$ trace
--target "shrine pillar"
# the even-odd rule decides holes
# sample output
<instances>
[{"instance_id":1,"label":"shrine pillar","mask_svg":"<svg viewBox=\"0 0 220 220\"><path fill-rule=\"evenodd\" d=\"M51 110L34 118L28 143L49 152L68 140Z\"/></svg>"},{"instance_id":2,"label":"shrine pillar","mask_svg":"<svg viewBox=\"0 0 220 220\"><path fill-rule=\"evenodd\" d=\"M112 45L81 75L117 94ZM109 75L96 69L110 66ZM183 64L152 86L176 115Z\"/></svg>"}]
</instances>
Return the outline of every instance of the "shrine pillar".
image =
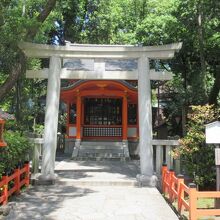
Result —
<instances>
[{"instance_id":1,"label":"shrine pillar","mask_svg":"<svg viewBox=\"0 0 220 220\"><path fill-rule=\"evenodd\" d=\"M81 103L82 105L81 100L81 96L77 95L76 111L76 139L80 141L81 139Z\"/></svg>"},{"instance_id":2,"label":"shrine pillar","mask_svg":"<svg viewBox=\"0 0 220 220\"><path fill-rule=\"evenodd\" d=\"M77 157L78 155L79 150L81 142L81 123L82 113L81 115L82 111L82 104L81 97L78 91L77 95L76 108L76 137L75 146L73 150L72 157Z\"/></svg>"},{"instance_id":3,"label":"shrine pillar","mask_svg":"<svg viewBox=\"0 0 220 220\"><path fill-rule=\"evenodd\" d=\"M127 137L128 121L128 109L127 94L123 97L122 112L122 137L123 141L127 141Z\"/></svg>"},{"instance_id":4,"label":"shrine pillar","mask_svg":"<svg viewBox=\"0 0 220 220\"><path fill-rule=\"evenodd\" d=\"M127 97L127 93L125 90L125 94L123 98L122 111L122 138L123 144L124 154L126 158L130 158L128 146L127 134L128 132L128 104Z\"/></svg>"}]
</instances>

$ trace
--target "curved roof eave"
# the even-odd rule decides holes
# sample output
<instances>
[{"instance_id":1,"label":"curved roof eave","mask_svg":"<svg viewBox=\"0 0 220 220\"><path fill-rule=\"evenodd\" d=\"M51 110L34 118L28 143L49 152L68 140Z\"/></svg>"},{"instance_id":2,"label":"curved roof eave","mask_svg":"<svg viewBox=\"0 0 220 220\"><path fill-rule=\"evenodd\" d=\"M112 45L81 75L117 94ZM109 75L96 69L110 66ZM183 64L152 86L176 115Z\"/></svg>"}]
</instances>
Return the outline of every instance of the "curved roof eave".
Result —
<instances>
[{"instance_id":1,"label":"curved roof eave","mask_svg":"<svg viewBox=\"0 0 220 220\"><path fill-rule=\"evenodd\" d=\"M62 86L61 91L65 91L70 90L76 88L76 87L81 85L89 81L98 81L96 80L79 80L75 82L71 85L66 87L63 87ZM135 91L137 91L137 88L136 88L127 82L123 80L114 80L115 82L117 82L123 85L129 89ZM108 80L109 81L113 81L113 80ZM103 81L105 80L101 80L99 81ZM107 81L106 79L105 81Z\"/></svg>"}]
</instances>

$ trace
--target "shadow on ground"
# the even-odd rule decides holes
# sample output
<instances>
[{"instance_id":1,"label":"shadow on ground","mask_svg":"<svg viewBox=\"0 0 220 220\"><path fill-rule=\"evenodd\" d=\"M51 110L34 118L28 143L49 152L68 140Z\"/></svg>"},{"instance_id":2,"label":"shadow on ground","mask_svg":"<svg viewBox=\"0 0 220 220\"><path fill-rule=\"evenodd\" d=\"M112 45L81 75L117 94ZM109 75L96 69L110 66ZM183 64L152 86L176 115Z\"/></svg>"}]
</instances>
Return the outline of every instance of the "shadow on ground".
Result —
<instances>
[{"instance_id":1,"label":"shadow on ground","mask_svg":"<svg viewBox=\"0 0 220 220\"><path fill-rule=\"evenodd\" d=\"M39 220L37 219L43 220L50 219L52 220L53 218L47 216L60 209L64 206L62 205L63 201L70 199L79 198L95 192L95 191L88 188L83 188L72 186L67 186L64 184L60 185L56 184L49 186L33 186L31 187L20 195L16 197L13 197L12 202L8 203L12 208L9 214L5 219L8 220L29 220L34 219Z\"/></svg>"},{"instance_id":2,"label":"shadow on ground","mask_svg":"<svg viewBox=\"0 0 220 220\"><path fill-rule=\"evenodd\" d=\"M12 208L9 215L4 219L9 220L27 220L32 219L53 220L52 216L59 210L63 209L65 201L77 201L73 199L87 196L96 192L94 189L81 183L88 181L104 180L105 182L118 181L134 181L139 170L137 163L130 161L126 162L114 161L76 161L70 160L68 155L59 155L56 159L56 167L55 171L58 176L58 180L55 185L45 186L33 186L31 187L20 195L12 198L12 202L9 203ZM76 181L79 180L80 185L75 185L70 181ZM72 211L74 212L74 207Z\"/></svg>"},{"instance_id":3,"label":"shadow on ground","mask_svg":"<svg viewBox=\"0 0 220 220\"><path fill-rule=\"evenodd\" d=\"M131 161L126 162L116 161L73 161L69 159L65 159L57 166L55 171L61 179L62 178L66 178L76 180L82 179L101 178L119 180L132 180L136 179L136 176L139 172L139 167L137 164L137 162Z\"/></svg>"}]
</instances>

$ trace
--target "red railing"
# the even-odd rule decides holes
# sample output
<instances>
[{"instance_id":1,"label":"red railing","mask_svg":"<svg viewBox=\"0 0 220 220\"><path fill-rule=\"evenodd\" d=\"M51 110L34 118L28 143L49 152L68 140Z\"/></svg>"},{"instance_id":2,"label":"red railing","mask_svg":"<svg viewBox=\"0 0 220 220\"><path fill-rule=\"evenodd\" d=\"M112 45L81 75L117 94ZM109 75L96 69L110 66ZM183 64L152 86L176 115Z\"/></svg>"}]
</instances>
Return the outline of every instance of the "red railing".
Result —
<instances>
[{"instance_id":1,"label":"red railing","mask_svg":"<svg viewBox=\"0 0 220 220\"><path fill-rule=\"evenodd\" d=\"M25 185L26 187L29 186L29 182L30 170L29 163L26 163L23 168L19 169L15 169L13 174L9 176L2 176L2 178L0 181L0 204L4 204L3 205L7 204L8 200L9 197L13 194L19 194L20 192L21 187Z\"/></svg>"},{"instance_id":2,"label":"red railing","mask_svg":"<svg viewBox=\"0 0 220 220\"><path fill-rule=\"evenodd\" d=\"M184 179L183 175L178 175L176 178L174 171L172 170L168 170L167 166L165 164L162 168L162 191L171 203L172 203L177 200L177 208L180 215L184 207L186 209L185 210L189 212L189 220L196 220L200 217L209 216L219 216L220 214L220 208L210 209L198 208L197 206L197 202L199 198L220 198L220 191L211 191L201 192L197 191L196 185L191 183L188 188L184 183Z\"/></svg>"}]
</instances>

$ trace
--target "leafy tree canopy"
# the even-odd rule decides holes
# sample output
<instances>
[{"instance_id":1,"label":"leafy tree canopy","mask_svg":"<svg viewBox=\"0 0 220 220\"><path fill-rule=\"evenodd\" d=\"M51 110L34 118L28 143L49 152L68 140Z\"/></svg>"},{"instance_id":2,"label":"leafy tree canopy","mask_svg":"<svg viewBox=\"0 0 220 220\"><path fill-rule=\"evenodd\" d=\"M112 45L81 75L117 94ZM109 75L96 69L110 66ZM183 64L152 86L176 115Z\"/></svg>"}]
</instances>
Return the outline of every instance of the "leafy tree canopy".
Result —
<instances>
[{"instance_id":1,"label":"leafy tree canopy","mask_svg":"<svg viewBox=\"0 0 220 220\"><path fill-rule=\"evenodd\" d=\"M169 84L167 88L179 94L182 99L176 99L173 112L180 114L183 106L188 106L192 104L204 104L208 102L214 104L218 104L220 84L220 56L219 51L220 43L219 22L220 12L220 2L215 0L188 0L184 1L178 0L111 0L107 1L103 0L30 0L23 1L9 0L3 0L0 4L0 29L1 33L0 38L0 99L7 107L12 106L17 112L24 108L29 95L33 93L33 97L42 96L42 87L45 88L45 82L40 80L29 82L25 80L23 74L27 65L31 65L34 68L39 68L44 64L38 60L32 60L27 63L24 54L18 49L17 44L22 40L40 43L59 44L63 45L67 41L79 43L114 44L157 45L182 41L184 46L172 61L157 61L152 65L159 64L163 68L168 68L172 70L176 76L173 82Z\"/></svg>"}]
</instances>

